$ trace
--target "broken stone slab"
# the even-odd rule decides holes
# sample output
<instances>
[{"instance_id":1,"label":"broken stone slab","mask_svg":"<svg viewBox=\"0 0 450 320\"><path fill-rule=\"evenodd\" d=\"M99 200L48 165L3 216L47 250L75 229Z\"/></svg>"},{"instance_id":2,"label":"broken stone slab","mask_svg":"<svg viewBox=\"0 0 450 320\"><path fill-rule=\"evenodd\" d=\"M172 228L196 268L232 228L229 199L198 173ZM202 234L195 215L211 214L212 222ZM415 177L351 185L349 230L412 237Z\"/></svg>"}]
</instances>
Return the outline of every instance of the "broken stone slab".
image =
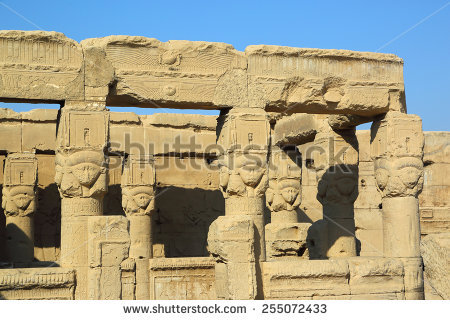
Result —
<instances>
[{"instance_id":1,"label":"broken stone slab","mask_svg":"<svg viewBox=\"0 0 450 320\"><path fill-rule=\"evenodd\" d=\"M22 117L21 113L15 112L14 110L7 108L0 108L0 120L1 122L6 120L8 121L15 120L19 120L19 122L22 118Z\"/></svg>"},{"instance_id":2,"label":"broken stone slab","mask_svg":"<svg viewBox=\"0 0 450 320\"><path fill-rule=\"evenodd\" d=\"M140 116L143 118L144 126L169 127L184 129L190 128L194 129L203 130L215 131L217 124L217 116L212 116L193 114L184 114L162 113L156 113L156 114L145 116Z\"/></svg>"},{"instance_id":3,"label":"broken stone slab","mask_svg":"<svg viewBox=\"0 0 450 320\"><path fill-rule=\"evenodd\" d=\"M110 112L110 120L111 124L118 125L140 125L141 121L140 116L132 112Z\"/></svg>"},{"instance_id":4,"label":"broken stone slab","mask_svg":"<svg viewBox=\"0 0 450 320\"><path fill-rule=\"evenodd\" d=\"M309 114L297 114L291 116L282 118L276 122L274 133L273 143L278 146L294 145L298 145L313 141L316 134L317 130L316 116Z\"/></svg>"},{"instance_id":5,"label":"broken stone slab","mask_svg":"<svg viewBox=\"0 0 450 320\"><path fill-rule=\"evenodd\" d=\"M384 258L379 257L375 258L368 258L359 257L349 259L350 281L349 281L351 293L354 294L385 293L390 292L400 292L404 291L404 270L402 262L400 259Z\"/></svg>"},{"instance_id":6,"label":"broken stone slab","mask_svg":"<svg viewBox=\"0 0 450 320\"><path fill-rule=\"evenodd\" d=\"M374 118L370 117L366 117L357 115L345 115L341 114L339 115L330 115L328 118L328 122L330 126L330 127L336 130L346 129L350 129L358 125L365 123L372 122Z\"/></svg>"},{"instance_id":7,"label":"broken stone slab","mask_svg":"<svg viewBox=\"0 0 450 320\"><path fill-rule=\"evenodd\" d=\"M2 30L0 34L0 98L13 100L55 101L61 101L69 99L84 99L84 87L83 55L81 47L76 41L68 38L63 33L43 31L26 31Z\"/></svg>"},{"instance_id":8,"label":"broken stone slab","mask_svg":"<svg viewBox=\"0 0 450 320\"><path fill-rule=\"evenodd\" d=\"M113 106L123 106L138 105L142 107L166 107L216 109L220 107L245 107L248 103L247 94L246 59L244 53L237 51L230 44L195 41L173 40L164 43L152 38L126 36L110 36L105 38L87 39L81 42L82 47L87 51L86 60L86 70L87 88L91 89L98 94L109 94L106 98L107 104ZM101 78L97 73L97 65L106 66L107 72L100 72ZM109 85L113 86L111 90L107 90Z\"/></svg>"},{"instance_id":9,"label":"broken stone slab","mask_svg":"<svg viewBox=\"0 0 450 320\"><path fill-rule=\"evenodd\" d=\"M371 116L393 110L404 110L403 60L394 55L364 52L356 52L345 50L333 50L298 48L262 45L248 46L245 51L248 61L248 79L249 101L250 106L263 108L267 111L274 111L290 113L302 112L309 113L346 113L364 116Z\"/></svg>"},{"instance_id":10,"label":"broken stone slab","mask_svg":"<svg viewBox=\"0 0 450 320\"><path fill-rule=\"evenodd\" d=\"M306 297L311 300L313 296L322 296L329 295L333 296L348 295L350 294L348 261L343 259L335 260L311 260L300 259L296 260L284 260L263 262L264 299L301 299L301 297Z\"/></svg>"}]
</instances>

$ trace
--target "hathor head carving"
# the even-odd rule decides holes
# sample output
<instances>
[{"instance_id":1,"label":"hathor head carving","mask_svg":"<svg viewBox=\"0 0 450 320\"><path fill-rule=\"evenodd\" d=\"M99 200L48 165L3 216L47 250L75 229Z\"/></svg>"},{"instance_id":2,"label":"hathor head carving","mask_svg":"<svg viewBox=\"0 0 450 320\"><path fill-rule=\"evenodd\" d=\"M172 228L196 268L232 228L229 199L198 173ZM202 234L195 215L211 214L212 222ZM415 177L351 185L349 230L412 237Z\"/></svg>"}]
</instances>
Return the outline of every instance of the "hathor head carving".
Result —
<instances>
[{"instance_id":1,"label":"hathor head carving","mask_svg":"<svg viewBox=\"0 0 450 320\"><path fill-rule=\"evenodd\" d=\"M59 187L62 195L67 196L91 196L97 193L102 193L106 192L106 160L102 151L79 151L69 155L65 155L61 153L57 153L56 158L56 171L55 180Z\"/></svg>"},{"instance_id":2,"label":"hathor head carving","mask_svg":"<svg viewBox=\"0 0 450 320\"><path fill-rule=\"evenodd\" d=\"M262 196L267 186L268 181L266 164L265 160L266 155L258 154L247 154L243 153L235 156L224 156L220 163L221 164L220 175L220 185L223 192L226 197L231 195L246 196Z\"/></svg>"}]
</instances>

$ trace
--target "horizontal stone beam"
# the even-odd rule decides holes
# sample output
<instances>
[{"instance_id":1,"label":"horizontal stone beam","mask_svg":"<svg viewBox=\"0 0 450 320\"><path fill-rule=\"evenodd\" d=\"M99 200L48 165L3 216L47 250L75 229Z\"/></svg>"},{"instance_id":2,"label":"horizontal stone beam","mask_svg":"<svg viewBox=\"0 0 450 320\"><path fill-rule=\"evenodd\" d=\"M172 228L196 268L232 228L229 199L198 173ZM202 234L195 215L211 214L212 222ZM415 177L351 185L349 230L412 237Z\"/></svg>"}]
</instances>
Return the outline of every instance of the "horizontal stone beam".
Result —
<instances>
[{"instance_id":1,"label":"horizontal stone beam","mask_svg":"<svg viewBox=\"0 0 450 320\"><path fill-rule=\"evenodd\" d=\"M103 38L86 39L79 43L57 32L31 31L0 31L0 101L86 101L115 106L134 106L156 108L185 108L208 109L237 108L258 108L273 112L350 114L372 116L392 110L405 110L403 74L403 61L395 55L341 50L310 49L260 45L247 47L244 52L237 51L229 44L208 42L172 40L164 43L156 39L133 36L111 36Z\"/></svg>"},{"instance_id":2,"label":"horizontal stone beam","mask_svg":"<svg viewBox=\"0 0 450 320\"><path fill-rule=\"evenodd\" d=\"M84 63L81 45L75 41L58 32L34 31L0 31L0 100L7 101L25 100L46 102L51 101L84 100Z\"/></svg>"}]
</instances>

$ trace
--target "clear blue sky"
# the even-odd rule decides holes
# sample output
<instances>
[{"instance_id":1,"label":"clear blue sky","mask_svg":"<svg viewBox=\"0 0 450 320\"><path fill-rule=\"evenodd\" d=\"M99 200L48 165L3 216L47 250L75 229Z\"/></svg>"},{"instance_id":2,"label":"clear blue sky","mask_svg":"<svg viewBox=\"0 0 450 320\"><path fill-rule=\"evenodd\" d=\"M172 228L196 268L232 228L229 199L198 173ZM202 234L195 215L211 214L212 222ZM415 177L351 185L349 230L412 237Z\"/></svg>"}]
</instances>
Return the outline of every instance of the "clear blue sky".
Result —
<instances>
[{"instance_id":1,"label":"clear blue sky","mask_svg":"<svg viewBox=\"0 0 450 320\"><path fill-rule=\"evenodd\" d=\"M163 41L175 39L214 41L229 43L239 50L244 50L246 46L254 44L267 44L300 47L345 49L361 51L377 51L396 54L404 59L404 72L408 112L422 116L424 130L450 131L450 107L447 95L450 91L450 2L440 0L418 1L285 1L169 1L80 1L28 1L0 0L0 29L34 30L39 28L61 32L78 41L88 38L117 34L153 37ZM137 113L169 112L169 110L147 109L135 109ZM3 105L1 107L12 107L18 111L32 109L26 105Z\"/></svg>"}]
</instances>

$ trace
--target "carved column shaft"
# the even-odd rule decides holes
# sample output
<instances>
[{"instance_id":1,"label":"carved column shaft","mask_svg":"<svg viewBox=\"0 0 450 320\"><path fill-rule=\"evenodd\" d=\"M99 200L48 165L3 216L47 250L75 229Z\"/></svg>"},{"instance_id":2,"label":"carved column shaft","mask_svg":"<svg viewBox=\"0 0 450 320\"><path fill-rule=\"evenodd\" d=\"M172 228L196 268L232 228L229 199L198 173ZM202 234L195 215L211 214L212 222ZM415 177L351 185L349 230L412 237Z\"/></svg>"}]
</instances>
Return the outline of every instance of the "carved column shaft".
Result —
<instances>
[{"instance_id":1,"label":"carved column shaft","mask_svg":"<svg viewBox=\"0 0 450 320\"><path fill-rule=\"evenodd\" d=\"M384 250L384 257L420 257L420 228L417 197L422 188L423 182L423 150L424 138L421 126L421 120L418 116L405 114L397 112L388 113L383 119L374 122L371 129L372 153L375 165L375 171L377 186L382 195Z\"/></svg>"},{"instance_id":2,"label":"carved column shaft","mask_svg":"<svg viewBox=\"0 0 450 320\"><path fill-rule=\"evenodd\" d=\"M89 266L87 245L89 241L88 226L88 217L103 215L103 198L107 191L107 171L108 165L107 146L109 135L109 114L105 111L83 111L73 107L65 106L62 110L58 129L56 157L56 173L55 178L61 197L61 253L60 262L63 267L75 267L77 271L77 278L76 299L86 299L88 295L87 289Z\"/></svg>"},{"instance_id":3,"label":"carved column shaft","mask_svg":"<svg viewBox=\"0 0 450 320\"><path fill-rule=\"evenodd\" d=\"M34 257L34 213L36 209L37 160L34 154L24 153L12 153L7 156L4 169L4 181L3 188L2 207L6 216L7 257L8 261L17 264L32 262Z\"/></svg>"},{"instance_id":4,"label":"carved column shaft","mask_svg":"<svg viewBox=\"0 0 450 320\"><path fill-rule=\"evenodd\" d=\"M375 166L375 174L378 188L382 195L383 227L383 253L385 257L394 257L403 260L404 268L405 295L406 299L423 299L423 282L422 261L420 251L420 224L418 196L423 186L423 151L424 139L421 120L417 115L409 115L398 112L390 112L381 119L373 123L371 130L371 151Z\"/></svg>"},{"instance_id":5,"label":"carved column shaft","mask_svg":"<svg viewBox=\"0 0 450 320\"><path fill-rule=\"evenodd\" d=\"M130 238L131 242L128 262L127 260L124 264L135 265L136 275L136 289L135 291L136 299L140 300L149 299L149 276L148 271L149 261L152 257L152 235L151 216L155 207L155 174L153 157L145 156L138 156L130 155L125 164L122 176L122 205L130 224Z\"/></svg>"},{"instance_id":6,"label":"carved column shaft","mask_svg":"<svg viewBox=\"0 0 450 320\"><path fill-rule=\"evenodd\" d=\"M358 145L355 133L355 128L343 130L333 130L325 119L320 121L319 129L314 141L314 166L316 170L316 177L318 181L318 191L317 198L323 206L323 217L327 224L327 252L324 254L328 257L348 256L356 256L355 224L354 219L354 203L358 195Z\"/></svg>"},{"instance_id":7,"label":"carved column shaft","mask_svg":"<svg viewBox=\"0 0 450 320\"><path fill-rule=\"evenodd\" d=\"M210 227L208 238L208 250L217 258L216 273L217 282L225 285L217 287L218 298L227 299L248 299L263 298L260 261L265 261L265 239L264 194L268 184L268 167L269 125L265 111L252 109L247 112L233 109L221 114L218 121L217 139L219 144L224 150L219 160L220 170L220 187L225 199L225 217L219 217Z\"/></svg>"},{"instance_id":8,"label":"carved column shaft","mask_svg":"<svg viewBox=\"0 0 450 320\"><path fill-rule=\"evenodd\" d=\"M271 223L265 226L266 244L266 251L267 259L285 259L290 257L309 256L307 248L307 233L311 223L299 223L296 209L300 205L302 197L301 182L301 158L300 153L296 150L282 150L273 146L271 153L269 172L269 186L266 192L266 202L267 206L271 211Z\"/></svg>"}]
</instances>

